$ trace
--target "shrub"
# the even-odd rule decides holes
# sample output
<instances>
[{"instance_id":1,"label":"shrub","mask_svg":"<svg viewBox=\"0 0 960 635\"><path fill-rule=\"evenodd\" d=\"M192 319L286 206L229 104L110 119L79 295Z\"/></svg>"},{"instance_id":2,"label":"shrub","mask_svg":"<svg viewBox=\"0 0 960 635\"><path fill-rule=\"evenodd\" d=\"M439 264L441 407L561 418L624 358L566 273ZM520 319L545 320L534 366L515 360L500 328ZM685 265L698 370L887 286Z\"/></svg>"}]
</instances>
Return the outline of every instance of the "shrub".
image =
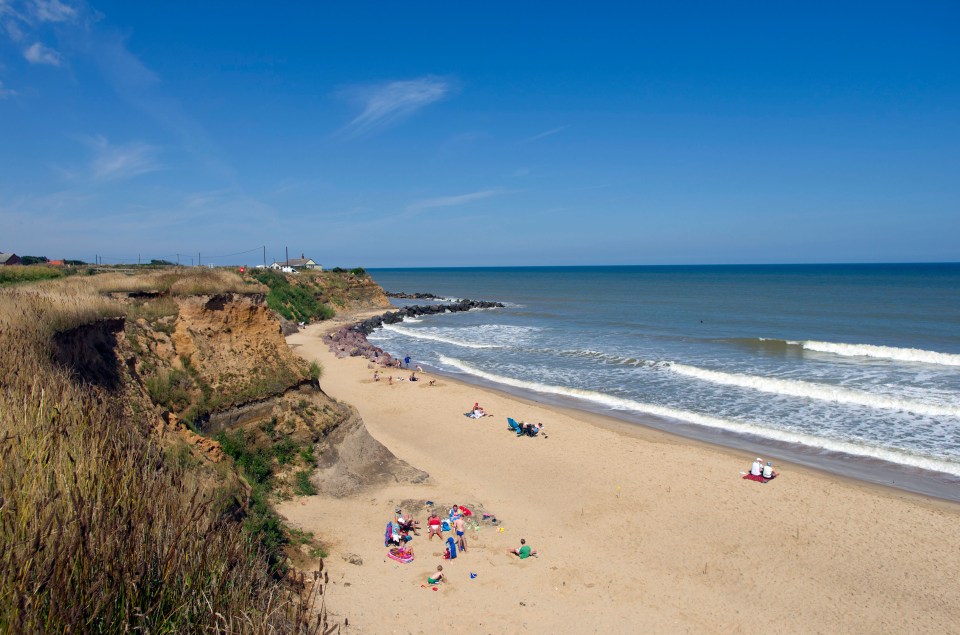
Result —
<instances>
[{"instance_id":1,"label":"shrub","mask_svg":"<svg viewBox=\"0 0 960 635\"><path fill-rule=\"evenodd\" d=\"M295 494L302 496L310 496L318 494L316 488L311 481L310 477L313 471L304 469L305 470L300 470L295 473L295 479L294 490Z\"/></svg>"}]
</instances>

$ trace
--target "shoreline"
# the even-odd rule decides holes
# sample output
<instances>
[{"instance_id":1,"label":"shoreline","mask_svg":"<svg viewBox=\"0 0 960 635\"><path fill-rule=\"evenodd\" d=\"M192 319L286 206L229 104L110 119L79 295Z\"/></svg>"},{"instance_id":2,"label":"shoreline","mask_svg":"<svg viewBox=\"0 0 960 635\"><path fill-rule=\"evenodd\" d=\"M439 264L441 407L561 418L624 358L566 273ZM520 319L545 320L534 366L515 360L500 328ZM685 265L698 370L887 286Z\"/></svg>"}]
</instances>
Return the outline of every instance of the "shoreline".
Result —
<instances>
[{"instance_id":1,"label":"shoreline","mask_svg":"<svg viewBox=\"0 0 960 635\"><path fill-rule=\"evenodd\" d=\"M946 473L894 462L863 454L854 454L724 429L711 428L679 419L673 419L646 413L631 413L598 406L593 408L590 403L573 397L557 396L503 384L464 372L452 372L425 365L432 373L456 381L509 395L534 403L560 408L569 408L635 428L650 430L732 452L769 455L780 463L817 471L823 474L922 497L960 504L960 477ZM386 312L364 313L352 318L346 317L340 327L358 327L350 345L355 346L357 339L363 339L360 351L369 361L376 362L370 351L380 351L381 358L392 359L391 354L367 339L367 335L382 325L375 320L391 313L395 314L395 321L401 321L409 308L422 309L418 306L400 306ZM327 328L326 333L333 333L335 329Z\"/></svg>"},{"instance_id":2,"label":"shoreline","mask_svg":"<svg viewBox=\"0 0 960 635\"><path fill-rule=\"evenodd\" d=\"M432 632L447 625L468 632L708 632L745 630L760 621L780 632L812 632L839 628L845 632L950 631L960 619L960 589L945 583L960 564L960 505L783 463L778 479L763 485L740 478L754 455L639 427L603 415L560 408L434 374L438 384L374 381L366 358L335 358L320 337L328 322L287 338L298 353L325 366L320 386L332 397L355 405L369 433L401 460L430 475L424 483L387 483L343 499L314 496L284 501L278 509L293 525L315 532L327 541L333 566L328 601L339 617L348 619L353 632ZM456 561L441 561L442 546L421 536L413 541L416 561L402 565L384 557L383 526L399 503L425 524L425 501L464 504L493 512L501 519L503 534L488 524L471 536L471 549ZM545 422L548 438L517 438L506 430L505 417ZM523 536L541 557L522 562L505 554ZM441 562L450 580L435 593L421 584ZM461 413L476 400L496 416L473 421Z\"/></svg>"}]
</instances>

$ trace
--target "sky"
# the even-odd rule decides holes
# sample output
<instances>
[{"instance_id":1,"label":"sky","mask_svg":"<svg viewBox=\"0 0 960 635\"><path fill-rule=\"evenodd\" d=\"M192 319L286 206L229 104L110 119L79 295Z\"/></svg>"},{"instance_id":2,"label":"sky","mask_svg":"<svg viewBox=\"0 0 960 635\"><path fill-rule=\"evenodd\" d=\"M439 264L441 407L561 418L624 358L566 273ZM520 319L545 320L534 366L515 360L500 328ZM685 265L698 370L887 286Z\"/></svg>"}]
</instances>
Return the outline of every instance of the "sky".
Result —
<instances>
[{"instance_id":1,"label":"sky","mask_svg":"<svg viewBox=\"0 0 960 635\"><path fill-rule=\"evenodd\" d=\"M960 261L960 2L849 3L625 2L558 3L344 2L88 2L73 0L0 0L0 251L114 263L162 259L219 264L256 264L304 254L325 266L378 267Z\"/></svg>"}]
</instances>

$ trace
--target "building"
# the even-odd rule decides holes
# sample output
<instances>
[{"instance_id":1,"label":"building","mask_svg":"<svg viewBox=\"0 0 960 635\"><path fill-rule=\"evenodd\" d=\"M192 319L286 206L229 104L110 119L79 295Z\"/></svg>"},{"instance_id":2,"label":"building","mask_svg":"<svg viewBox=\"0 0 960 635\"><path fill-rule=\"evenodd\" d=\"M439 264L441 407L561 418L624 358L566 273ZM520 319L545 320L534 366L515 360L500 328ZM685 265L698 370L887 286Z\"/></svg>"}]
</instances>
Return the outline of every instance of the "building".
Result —
<instances>
[{"instance_id":1,"label":"building","mask_svg":"<svg viewBox=\"0 0 960 635\"><path fill-rule=\"evenodd\" d=\"M11 265L17 265L22 264L20 258L16 254L12 253L0 253L0 266Z\"/></svg>"},{"instance_id":2,"label":"building","mask_svg":"<svg viewBox=\"0 0 960 635\"><path fill-rule=\"evenodd\" d=\"M281 269L287 266L291 267L294 269L308 269L322 271L322 266L318 264L313 260L305 257L302 253L300 258L292 258L285 262L275 262L270 265L270 268L275 269Z\"/></svg>"}]
</instances>

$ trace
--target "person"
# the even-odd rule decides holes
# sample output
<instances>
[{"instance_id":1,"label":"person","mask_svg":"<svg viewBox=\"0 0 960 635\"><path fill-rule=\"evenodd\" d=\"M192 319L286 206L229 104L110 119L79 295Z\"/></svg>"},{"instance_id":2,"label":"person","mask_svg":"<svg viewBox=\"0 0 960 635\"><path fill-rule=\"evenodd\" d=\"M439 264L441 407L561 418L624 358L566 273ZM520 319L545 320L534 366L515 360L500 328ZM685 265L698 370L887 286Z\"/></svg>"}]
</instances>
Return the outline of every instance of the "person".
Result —
<instances>
[{"instance_id":1,"label":"person","mask_svg":"<svg viewBox=\"0 0 960 635\"><path fill-rule=\"evenodd\" d=\"M413 372L410 374L409 381L414 382L418 381L418 379L415 372Z\"/></svg>"},{"instance_id":2,"label":"person","mask_svg":"<svg viewBox=\"0 0 960 635\"><path fill-rule=\"evenodd\" d=\"M428 382L429 387L430 386L435 386L436 384L436 380L432 379Z\"/></svg>"},{"instance_id":3,"label":"person","mask_svg":"<svg viewBox=\"0 0 960 635\"><path fill-rule=\"evenodd\" d=\"M442 569L443 569L442 565L438 565L437 572L428 578L428 584L433 585L440 583L445 581L444 576Z\"/></svg>"},{"instance_id":4,"label":"person","mask_svg":"<svg viewBox=\"0 0 960 635\"><path fill-rule=\"evenodd\" d=\"M416 372L421 373L423 373L423 370L421 366L419 365L417 365L416 368Z\"/></svg>"},{"instance_id":5,"label":"person","mask_svg":"<svg viewBox=\"0 0 960 635\"><path fill-rule=\"evenodd\" d=\"M374 381L377 382L379 381L379 376L378 371L375 370L373 377Z\"/></svg>"},{"instance_id":6,"label":"person","mask_svg":"<svg viewBox=\"0 0 960 635\"><path fill-rule=\"evenodd\" d=\"M453 527L456 532L457 537L457 545L460 551L466 551L465 540L464 536L465 532L465 520L461 517L457 517L453 522Z\"/></svg>"},{"instance_id":7,"label":"person","mask_svg":"<svg viewBox=\"0 0 960 635\"><path fill-rule=\"evenodd\" d=\"M768 461L763 469L762 475L764 479L769 479L773 478L774 473L772 467L771 462Z\"/></svg>"},{"instance_id":8,"label":"person","mask_svg":"<svg viewBox=\"0 0 960 635\"><path fill-rule=\"evenodd\" d=\"M411 358L408 354L404 359L405 368L408 369L410 364Z\"/></svg>"},{"instance_id":9,"label":"person","mask_svg":"<svg viewBox=\"0 0 960 635\"><path fill-rule=\"evenodd\" d=\"M543 426L544 425L540 423L534 424L523 424L523 434L532 437L537 436Z\"/></svg>"},{"instance_id":10,"label":"person","mask_svg":"<svg viewBox=\"0 0 960 635\"><path fill-rule=\"evenodd\" d=\"M753 476L762 476L762 467L763 463L761 458L758 457L751 465L750 474Z\"/></svg>"},{"instance_id":11,"label":"person","mask_svg":"<svg viewBox=\"0 0 960 635\"><path fill-rule=\"evenodd\" d=\"M393 384L393 376L391 375L389 376L388 377L388 384L392 386Z\"/></svg>"},{"instance_id":12,"label":"person","mask_svg":"<svg viewBox=\"0 0 960 635\"><path fill-rule=\"evenodd\" d=\"M448 516L452 524L456 519L460 518L460 512L458 504L454 504L449 511Z\"/></svg>"},{"instance_id":13,"label":"person","mask_svg":"<svg viewBox=\"0 0 960 635\"><path fill-rule=\"evenodd\" d=\"M521 559L525 559L531 556L536 556L537 552L533 550L526 544L525 539L521 538L520 545L518 548L512 550L508 550L508 553L516 555Z\"/></svg>"},{"instance_id":14,"label":"person","mask_svg":"<svg viewBox=\"0 0 960 635\"><path fill-rule=\"evenodd\" d=\"M435 510L428 519L429 533L429 539L436 535L443 539L442 532L442 522Z\"/></svg>"},{"instance_id":15,"label":"person","mask_svg":"<svg viewBox=\"0 0 960 635\"><path fill-rule=\"evenodd\" d=\"M402 513L401 508L397 507L395 510L395 520L401 531L407 532L411 532L415 535L419 535L418 527L419 523L411 517L412 518L405 518Z\"/></svg>"}]
</instances>

